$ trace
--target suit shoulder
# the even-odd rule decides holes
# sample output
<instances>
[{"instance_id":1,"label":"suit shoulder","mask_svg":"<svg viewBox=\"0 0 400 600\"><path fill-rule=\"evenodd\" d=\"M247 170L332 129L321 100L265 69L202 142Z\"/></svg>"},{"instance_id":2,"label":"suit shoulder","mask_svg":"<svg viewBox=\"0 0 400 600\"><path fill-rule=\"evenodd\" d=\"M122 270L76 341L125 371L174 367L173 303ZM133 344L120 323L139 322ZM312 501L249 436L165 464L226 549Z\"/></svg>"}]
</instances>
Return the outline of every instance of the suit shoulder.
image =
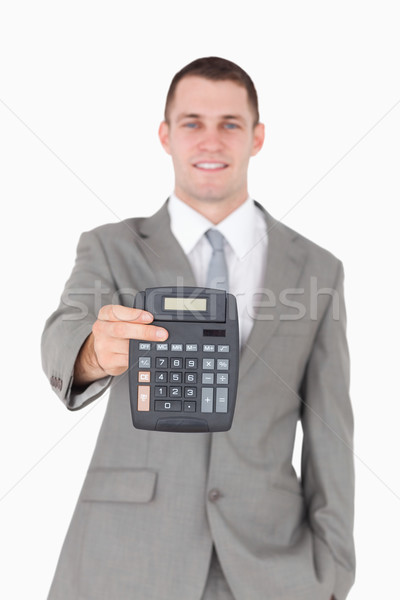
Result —
<instances>
[{"instance_id":1,"label":"suit shoulder","mask_svg":"<svg viewBox=\"0 0 400 600\"><path fill-rule=\"evenodd\" d=\"M306 254L307 259L307 263L311 271L322 273L326 275L331 274L331 276L335 277L338 271L342 266L342 261L330 251L311 240L297 231L281 223L276 221L276 226L283 232L292 239L293 243Z\"/></svg>"},{"instance_id":2,"label":"suit shoulder","mask_svg":"<svg viewBox=\"0 0 400 600\"><path fill-rule=\"evenodd\" d=\"M116 240L137 238L140 234L141 227L146 218L144 217L139 217L137 218L130 218L122 220L118 222L104 224L87 231L85 231L83 235L91 235L96 237L101 241L105 243L112 240Z\"/></svg>"}]
</instances>

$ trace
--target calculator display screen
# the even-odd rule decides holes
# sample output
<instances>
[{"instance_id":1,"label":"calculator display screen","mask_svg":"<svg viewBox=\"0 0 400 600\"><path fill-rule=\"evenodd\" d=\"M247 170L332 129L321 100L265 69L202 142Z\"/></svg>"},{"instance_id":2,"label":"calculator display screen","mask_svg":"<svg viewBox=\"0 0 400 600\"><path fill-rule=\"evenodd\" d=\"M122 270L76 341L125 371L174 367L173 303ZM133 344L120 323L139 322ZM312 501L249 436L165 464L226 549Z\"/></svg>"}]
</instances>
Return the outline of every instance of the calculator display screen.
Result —
<instances>
[{"instance_id":1,"label":"calculator display screen","mask_svg":"<svg viewBox=\"0 0 400 600\"><path fill-rule=\"evenodd\" d=\"M200 311L207 311L207 298L179 297L164 297L164 310L187 311L191 312Z\"/></svg>"}]
</instances>

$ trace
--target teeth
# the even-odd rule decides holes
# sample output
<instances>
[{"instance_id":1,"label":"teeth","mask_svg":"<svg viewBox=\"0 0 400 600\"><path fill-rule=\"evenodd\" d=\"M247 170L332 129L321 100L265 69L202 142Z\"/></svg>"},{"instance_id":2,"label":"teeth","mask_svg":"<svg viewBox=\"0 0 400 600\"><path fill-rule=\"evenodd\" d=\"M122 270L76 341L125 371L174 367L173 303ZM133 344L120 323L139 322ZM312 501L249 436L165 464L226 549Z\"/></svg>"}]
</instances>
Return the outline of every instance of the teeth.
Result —
<instances>
[{"instance_id":1,"label":"teeth","mask_svg":"<svg viewBox=\"0 0 400 600\"><path fill-rule=\"evenodd\" d=\"M204 169L210 169L210 170L214 169L223 168L226 166L225 163L209 163L205 162L203 163L198 163L194 166Z\"/></svg>"}]
</instances>

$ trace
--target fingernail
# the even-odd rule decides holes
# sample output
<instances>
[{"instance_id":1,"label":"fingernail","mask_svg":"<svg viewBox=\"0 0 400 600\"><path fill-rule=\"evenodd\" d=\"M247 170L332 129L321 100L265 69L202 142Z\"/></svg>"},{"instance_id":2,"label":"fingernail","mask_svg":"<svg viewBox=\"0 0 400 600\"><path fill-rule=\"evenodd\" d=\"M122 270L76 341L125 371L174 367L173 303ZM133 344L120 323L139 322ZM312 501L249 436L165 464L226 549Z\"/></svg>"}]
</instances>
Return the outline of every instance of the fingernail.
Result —
<instances>
[{"instance_id":1,"label":"fingernail","mask_svg":"<svg viewBox=\"0 0 400 600\"><path fill-rule=\"evenodd\" d=\"M153 318L153 316L149 313L143 313L141 317L142 321L145 322L151 322Z\"/></svg>"},{"instance_id":2,"label":"fingernail","mask_svg":"<svg viewBox=\"0 0 400 600\"><path fill-rule=\"evenodd\" d=\"M168 335L168 333L163 329L157 329L156 333L156 337L160 339L166 339Z\"/></svg>"}]
</instances>

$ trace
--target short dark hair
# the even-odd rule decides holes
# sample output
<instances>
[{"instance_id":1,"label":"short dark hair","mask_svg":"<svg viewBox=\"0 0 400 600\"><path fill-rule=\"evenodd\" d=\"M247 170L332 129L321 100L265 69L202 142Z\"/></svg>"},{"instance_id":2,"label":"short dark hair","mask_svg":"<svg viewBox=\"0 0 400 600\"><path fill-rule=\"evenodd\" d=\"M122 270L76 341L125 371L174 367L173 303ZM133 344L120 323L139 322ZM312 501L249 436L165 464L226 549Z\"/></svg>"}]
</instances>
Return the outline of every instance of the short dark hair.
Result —
<instances>
[{"instance_id":1,"label":"short dark hair","mask_svg":"<svg viewBox=\"0 0 400 600\"><path fill-rule=\"evenodd\" d=\"M168 121L168 114L169 108L173 100L178 83L185 77L190 76L196 76L215 81L220 81L227 80L235 82L243 87L247 90L249 104L255 115L254 126L259 122L259 113L257 93L253 82L249 75L243 69L233 62L219 57L204 57L193 61L181 69L172 79L167 95L164 114L165 121Z\"/></svg>"}]
</instances>

